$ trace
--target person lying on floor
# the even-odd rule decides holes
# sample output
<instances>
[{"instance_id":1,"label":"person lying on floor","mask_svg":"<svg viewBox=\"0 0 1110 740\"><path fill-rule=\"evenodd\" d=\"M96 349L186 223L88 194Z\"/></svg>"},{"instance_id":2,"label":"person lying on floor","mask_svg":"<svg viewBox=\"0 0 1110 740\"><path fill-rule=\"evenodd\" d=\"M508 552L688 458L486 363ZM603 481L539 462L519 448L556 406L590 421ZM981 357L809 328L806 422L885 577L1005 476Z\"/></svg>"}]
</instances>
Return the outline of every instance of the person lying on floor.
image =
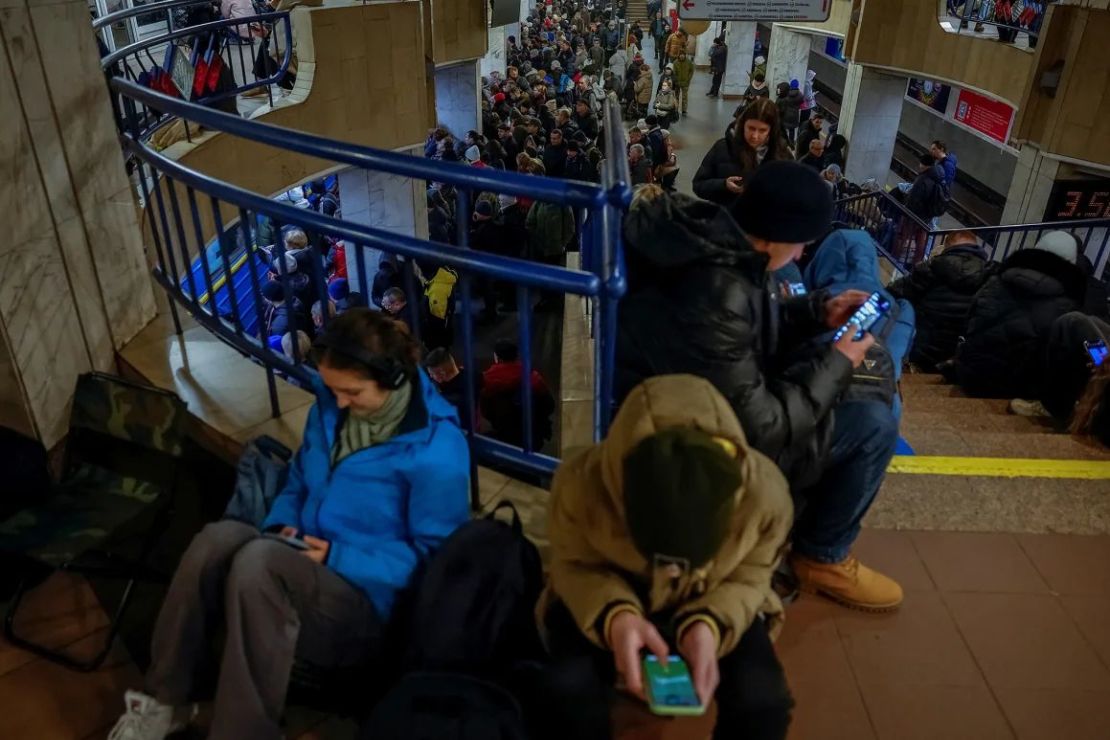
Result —
<instances>
[{"instance_id":1,"label":"person lying on floor","mask_svg":"<svg viewBox=\"0 0 1110 740\"><path fill-rule=\"evenodd\" d=\"M160 740L191 721L197 682L218 633L226 633L215 693L214 714L209 739L282 738L281 718L294 659L325 669L362 665L382 655L384 630L399 591L407 587L417 566L469 516L469 451L455 412L418 367L419 347L401 324L368 308L354 308L335 318L312 351L321 379L299 451L289 467L289 479L260 528L230 519L209 524L193 539L176 570L156 624L143 692L127 691L125 712L109 735L110 740Z\"/></svg>"},{"instance_id":2,"label":"person lying on floor","mask_svg":"<svg viewBox=\"0 0 1110 740\"><path fill-rule=\"evenodd\" d=\"M750 446L731 406L709 381L690 375L667 375L649 379L629 393L605 440L562 464L553 480L548 530L551 546L550 581L537 606L537 618L554 662L544 685L536 738L595 740L610 737L609 708L618 674L631 694L644 698L643 650L663 659L674 651L686 661L700 703L717 702L717 723L713 738L784 739L794 705L771 641L782 624L782 605L771 587L771 576L792 523L793 513L788 483L773 461Z\"/></svg>"}]
</instances>

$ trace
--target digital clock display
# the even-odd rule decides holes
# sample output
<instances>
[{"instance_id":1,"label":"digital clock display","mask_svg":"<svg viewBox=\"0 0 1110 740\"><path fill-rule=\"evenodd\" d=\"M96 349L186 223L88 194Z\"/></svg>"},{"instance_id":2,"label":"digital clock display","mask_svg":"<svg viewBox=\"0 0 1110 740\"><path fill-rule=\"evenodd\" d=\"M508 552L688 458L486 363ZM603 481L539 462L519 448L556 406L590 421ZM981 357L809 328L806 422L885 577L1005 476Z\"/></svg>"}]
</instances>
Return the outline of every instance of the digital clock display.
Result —
<instances>
[{"instance_id":1,"label":"digital clock display","mask_svg":"<svg viewBox=\"0 0 1110 740\"><path fill-rule=\"evenodd\" d=\"M1110 218L1110 179L1085 179L1057 181L1054 185L1045 211L1044 220L1050 221Z\"/></svg>"}]
</instances>

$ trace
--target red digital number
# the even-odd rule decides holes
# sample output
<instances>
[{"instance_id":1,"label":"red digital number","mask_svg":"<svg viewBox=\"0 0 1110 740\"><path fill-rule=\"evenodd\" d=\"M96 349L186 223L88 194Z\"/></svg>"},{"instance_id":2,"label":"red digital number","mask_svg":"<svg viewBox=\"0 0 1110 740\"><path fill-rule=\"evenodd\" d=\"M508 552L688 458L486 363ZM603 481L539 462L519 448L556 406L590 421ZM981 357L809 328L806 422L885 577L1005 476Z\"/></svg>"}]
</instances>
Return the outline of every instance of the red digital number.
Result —
<instances>
[{"instance_id":1,"label":"red digital number","mask_svg":"<svg viewBox=\"0 0 1110 740\"><path fill-rule=\"evenodd\" d=\"M1110 213L1110 207L1107 203L1107 200L1110 195L1110 191L1097 191L1092 194L1089 201L1086 216L1088 218L1098 218L1103 216L1105 212Z\"/></svg>"},{"instance_id":2,"label":"red digital number","mask_svg":"<svg viewBox=\"0 0 1110 740\"><path fill-rule=\"evenodd\" d=\"M1057 218L1072 218L1075 214L1078 208L1082 195L1082 191L1068 191L1066 195L1067 202L1065 207L1057 213Z\"/></svg>"}]
</instances>

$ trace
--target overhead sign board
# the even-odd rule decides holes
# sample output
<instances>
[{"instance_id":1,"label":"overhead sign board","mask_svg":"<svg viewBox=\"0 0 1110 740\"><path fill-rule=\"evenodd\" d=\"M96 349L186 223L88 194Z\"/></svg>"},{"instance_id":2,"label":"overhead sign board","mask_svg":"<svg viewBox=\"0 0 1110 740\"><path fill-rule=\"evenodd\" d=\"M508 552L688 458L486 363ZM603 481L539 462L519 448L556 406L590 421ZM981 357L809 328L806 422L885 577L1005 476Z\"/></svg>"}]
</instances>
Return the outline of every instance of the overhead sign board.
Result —
<instances>
[{"instance_id":1,"label":"overhead sign board","mask_svg":"<svg viewBox=\"0 0 1110 740\"><path fill-rule=\"evenodd\" d=\"M779 22L823 22L828 20L833 0L676 0L679 17L683 19L712 20L728 21L733 20Z\"/></svg>"}]
</instances>

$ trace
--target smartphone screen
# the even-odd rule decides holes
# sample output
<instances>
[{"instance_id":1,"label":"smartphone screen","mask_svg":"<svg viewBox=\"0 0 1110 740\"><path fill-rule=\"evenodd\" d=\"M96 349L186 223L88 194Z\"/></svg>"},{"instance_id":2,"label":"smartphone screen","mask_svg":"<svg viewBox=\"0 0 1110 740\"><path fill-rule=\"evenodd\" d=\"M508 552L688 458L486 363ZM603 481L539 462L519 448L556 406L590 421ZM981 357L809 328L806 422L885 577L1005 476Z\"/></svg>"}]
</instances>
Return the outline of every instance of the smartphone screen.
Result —
<instances>
[{"instance_id":1,"label":"smartphone screen","mask_svg":"<svg viewBox=\"0 0 1110 740\"><path fill-rule=\"evenodd\" d=\"M863 335L877 322L880 317L890 310L890 302L882 297L880 293L876 292L871 294L867 300L855 313L844 326L837 330L833 337L833 342L839 341L843 335L854 328L856 332L854 338L855 342L862 339Z\"/></svg>"},{"instance_id":2,"label":"smartphone screen","mask_svg":"<svg viewBox=\"0 0 1110 740\"><path fill-rule=\"evenodd\" d=\"M671 715L701 715L705 709L697 695L687 666L680 656L670 655L666 665L661 664L654 655L649 655L644 658L645 689L651 710L656 714Z\"/></svg>"},{"instance_id":3,"label":"smartphone screen","mask_svg":"<svg viewBox=\"0 0 1110 740\"><path fill-rule=\"evenodd\" d=\"M1104 341L1100 340L1093 342L1084 342L1085 349L1091 358L1093 363L1096 367L1101 366L1108 356L1108 346Z\"/></svg>"},{"instance_id":4,"label":"smartphone screen","mask_svg":"<svg viewBox=\"0 0 1110 740\"><path fill-rule=\"evenodd\" d=\"M793 296L800 296L806 294L806 289L804 283L798 282L788 283L790 295Z\"/></svg>"}]
</instances>

